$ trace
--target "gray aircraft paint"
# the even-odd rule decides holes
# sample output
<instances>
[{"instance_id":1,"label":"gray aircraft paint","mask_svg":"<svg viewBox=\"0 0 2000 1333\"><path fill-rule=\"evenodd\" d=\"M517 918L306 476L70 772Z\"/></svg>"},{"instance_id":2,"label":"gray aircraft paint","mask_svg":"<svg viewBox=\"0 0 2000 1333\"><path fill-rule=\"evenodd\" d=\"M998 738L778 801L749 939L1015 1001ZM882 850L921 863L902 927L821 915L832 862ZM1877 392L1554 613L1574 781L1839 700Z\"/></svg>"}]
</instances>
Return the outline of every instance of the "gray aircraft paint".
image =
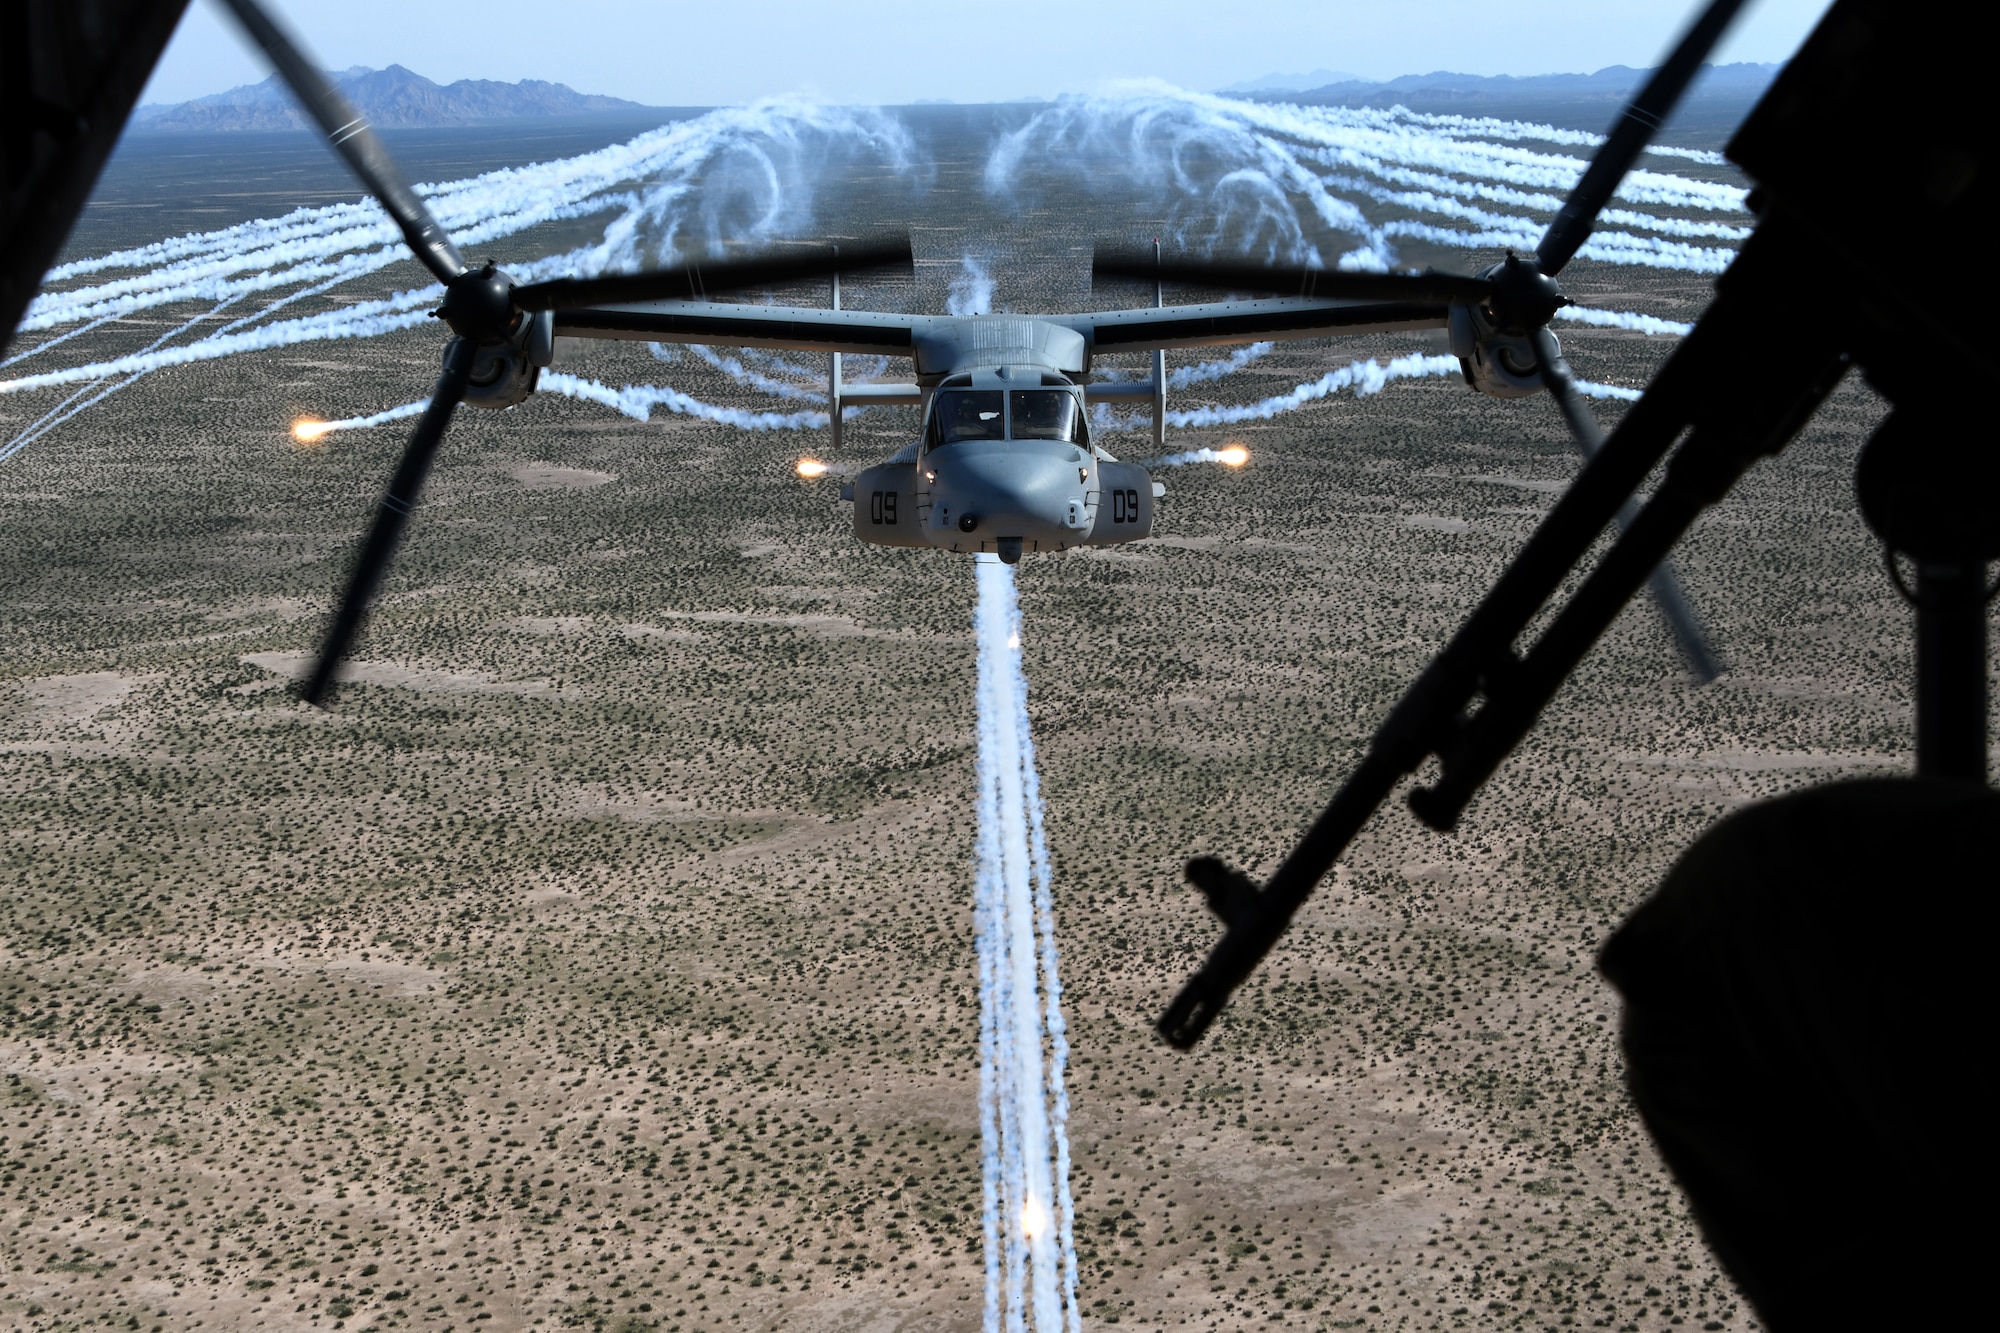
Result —
<instances>
[{"instance_id":1,"label":"gray aircraft paint","mask_svg":"<svg viewBox=\"0 0 2000 1333\"><path fill-rule=\"evenodd\" d=\"M1358 333L1440 328L1447 322L1444 306L1264 299L1092 313L1047 315L903 315L849 310L668 301L556 313L555 335L774 348L835 354L829 406L836 422L844 405L898 403L922 406L924 427L918 444L858 474L840 493L854 502L854 534L869 544L995 554L1011 564L1023 555L1126 543L1150 536L1163 489L1142 466L1119 461L1089 439L1085 406L1092 401L1150 400L1157 415L1163 408L1160 359L1149 382L1090 383L1094 353L1191 348ZM1013 435L934 446L932 429L939 394L965 390L1008 391L1019 389L1060 390L1076 399L1076 438L1068 441L1017 438ZM909 357L915 381L847 386L839 378L838 359L843 353Z\"/></svg>"}]
</instances>

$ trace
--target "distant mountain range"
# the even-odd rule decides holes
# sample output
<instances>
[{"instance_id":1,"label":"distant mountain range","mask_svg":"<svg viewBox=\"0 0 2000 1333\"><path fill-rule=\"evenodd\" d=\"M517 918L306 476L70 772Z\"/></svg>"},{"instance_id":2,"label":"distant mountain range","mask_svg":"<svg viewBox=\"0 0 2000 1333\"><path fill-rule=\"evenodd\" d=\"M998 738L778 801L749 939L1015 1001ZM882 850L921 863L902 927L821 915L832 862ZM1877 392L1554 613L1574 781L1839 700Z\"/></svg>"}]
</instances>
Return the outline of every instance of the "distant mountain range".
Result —
<instances>
[{"instance_id":1,"label":"distant mountain range","mask_svg":"<svg viewBox=\"0 0 2000 1333\"><path fill-rule=\"evenodd\" d=\"M1296 75L1271 74L1221 90L1225 95L1316 104L1384 107L1400 103L1418 110L1476 110L1526 102L1580 105L1617 102L1629 96L1651 71L1613 65L1590 74L1484 76L1439 72L1372 81L1324 69ZM358 66L328 75L337 87L375 126L394 129L478 125L529 117L558 117L653 110L623 99L579 93L563 84L528 79L517 83L467 79L442 86L397 64L381 70ZM136 131L281 131L307 128L288 91L274 76L262 82L173 105L152 104L136 108L129 124ZM1705 65L1686 101L1745 102L1761 94L1778 72L1778 64Z\"/></svg>"},{"instance_id":2,"label":"distant mountain range","mask_svg":"<svg viewBox=\"0 0 2000 1333\"><path fill-rule=\"evenodd\" d=\"M384 128L424 128L479 124L524 117L553 117L647 110L639 104L612 97L581 94L562 84L533 80L511 83L469 79L442 86L397 64L381 71L359 66L328 75L338 89L372 124ZM174 105L151 104L135 109L129 126L139 131L283 131L307 127L289 91L274 76L260 83Z\"/></svg>"},{"instance_id":3,"label":"distant mountain range","mask_svg":"<svg viewBox=\"0 0 2000 1333\"><path fill-rule=\"evenodd\" d=\"M1257 99L1360 106L1388 106L1400 103L1419 109L1436 109L1442 106L1473 108L1488 104L1539 102L1619 102L1630 96L1653 71L1616 65L1588 74L1551 74L1531 76L1480 76L1442 71L1401 76L1384 82L1350 78L1308 88L1297 85L1298 76L1270 75L1222 90L1227 94ZM1775 64L1737 63L1704 66L1684 101L1712 99L1747 101L1761 95L1782 66Z\"/></svg>"},{"instance_id":4,"label":"distant mountain range","mask_svg":"<svg viewBox=\"0 0 2000 1333\"><path fill-rule=\"evenodd\" d=\"M1242 97L1256 95L1307 91L1337 85L1368 82L1355 74L1320 69L1304 74L1269 74L1257 79L1242 82L1217 90L1225 95Z\"/></svg>"}]
</instances>

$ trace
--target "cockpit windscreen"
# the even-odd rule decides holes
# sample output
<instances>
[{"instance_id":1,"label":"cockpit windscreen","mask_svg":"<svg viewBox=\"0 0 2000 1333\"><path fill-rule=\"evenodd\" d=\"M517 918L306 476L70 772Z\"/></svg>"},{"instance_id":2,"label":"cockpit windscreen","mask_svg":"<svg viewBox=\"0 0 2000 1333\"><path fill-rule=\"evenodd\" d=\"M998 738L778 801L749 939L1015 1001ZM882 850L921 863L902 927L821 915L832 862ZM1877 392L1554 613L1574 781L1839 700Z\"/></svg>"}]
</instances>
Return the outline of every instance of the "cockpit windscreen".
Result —
<instances>
[{"instance_id":1,"label":"cockpit windscreen","mask_svg":"<svg viewBox=\"0 0 2000 1333\"><path fill-rule=\"evenodd\" d=\"M939 393L934 401L930 440L933 448L965 441L1004 439L1003 396L1000 391L966 390Z\"/></svg>"},{"instance_id":2,"label":"cockpit windscreen","mask_svg":"<svg viewBox=\"0 0 2000 1333\"><path fill-rule=\"evenodd\" d=\"M1012 438L1072 442L1078 439L1078 408L1075 396L1066 390L1011 390L1009 406L1012 418Z\"/></svg>"}]
</instances>

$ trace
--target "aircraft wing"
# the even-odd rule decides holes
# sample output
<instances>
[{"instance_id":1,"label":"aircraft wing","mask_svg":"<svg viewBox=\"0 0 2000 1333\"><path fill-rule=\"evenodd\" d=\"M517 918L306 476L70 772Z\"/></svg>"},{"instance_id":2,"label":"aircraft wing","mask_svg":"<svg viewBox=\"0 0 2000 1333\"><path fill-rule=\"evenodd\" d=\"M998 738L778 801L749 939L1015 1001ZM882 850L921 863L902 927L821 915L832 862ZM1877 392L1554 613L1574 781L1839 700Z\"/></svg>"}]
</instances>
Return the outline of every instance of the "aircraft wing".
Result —
<instances>
[{"instance_id":1,"label":"aircraft wing","mask_svg":"<svg viewBox=\"0 0 2000 1333\"><path fill-rule=\"evenodd\" d=\"M556 336L896 356L913 357L918 332L943 317L810 308L687 301L665 301L553 312Z\"/></svg>"},{"instance_id":2,"label":"aircraft wing","mask_svg":"<svg viewBox=\"0 0 2000 1333\"><path fill-rule=\"evenodd\" d=\"M1440 328L1448 324L1448 306L1410 303L1366 303L1287 299L1261 299L1044 317L1082 333L1094 352L1191 348L1355 334Z\"/></svg>"}]
</instances>

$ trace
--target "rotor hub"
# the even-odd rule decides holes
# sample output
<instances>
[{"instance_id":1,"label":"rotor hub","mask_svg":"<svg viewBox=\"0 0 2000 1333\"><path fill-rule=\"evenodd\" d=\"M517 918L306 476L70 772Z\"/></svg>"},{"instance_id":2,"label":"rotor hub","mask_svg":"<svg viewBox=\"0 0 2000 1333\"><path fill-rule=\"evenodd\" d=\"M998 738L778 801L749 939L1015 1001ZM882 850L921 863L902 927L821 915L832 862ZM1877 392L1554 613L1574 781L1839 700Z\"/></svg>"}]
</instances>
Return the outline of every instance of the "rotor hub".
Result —
<instances>
[{"instance_id":1,"label":"rotor hub","mask_svg":"<svg viewBox=\"0 0 2000 1333\"><path fill-rule=\"evenodd\" d=\"M1487 303L1495 328L1507 333L1528 333L1547 325L1566 300L1556 279L1540 271L1534 263L1510 252L1505 261L1491 267L1480 275L1493 284L1492 294Z\"/></svg>"},{"instance_id":2,"label":"rotor hub","mask_svg":"<svg viewBox=\"0 0 2000 1333\"><path fill-rule=\"evenodd\" d=\"M449 283L439 315L456 334L483 347L506 342L513 332L518 316L512 300L512 281L489 260L481 268L468 270Z\"/></svg>"}]
</instances>

